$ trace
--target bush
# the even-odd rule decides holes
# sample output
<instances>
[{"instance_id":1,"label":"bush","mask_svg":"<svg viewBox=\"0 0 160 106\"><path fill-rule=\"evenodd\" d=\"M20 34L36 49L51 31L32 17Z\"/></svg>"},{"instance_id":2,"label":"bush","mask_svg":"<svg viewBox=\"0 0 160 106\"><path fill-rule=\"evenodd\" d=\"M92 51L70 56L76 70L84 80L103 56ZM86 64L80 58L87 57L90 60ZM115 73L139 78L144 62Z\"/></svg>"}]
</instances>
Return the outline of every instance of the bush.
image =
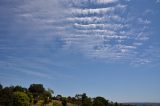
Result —
<instances>
[{"instance_id":1,"label":"bush","mask_svg":"<svg viewBox=\"0 0 160 106\"><path fill-rule=\"evenodd\" d=\"M26 93L22 92L14 92L13 97L13 106L30 106L30 100Z\"/></svg>"}]
</instances>

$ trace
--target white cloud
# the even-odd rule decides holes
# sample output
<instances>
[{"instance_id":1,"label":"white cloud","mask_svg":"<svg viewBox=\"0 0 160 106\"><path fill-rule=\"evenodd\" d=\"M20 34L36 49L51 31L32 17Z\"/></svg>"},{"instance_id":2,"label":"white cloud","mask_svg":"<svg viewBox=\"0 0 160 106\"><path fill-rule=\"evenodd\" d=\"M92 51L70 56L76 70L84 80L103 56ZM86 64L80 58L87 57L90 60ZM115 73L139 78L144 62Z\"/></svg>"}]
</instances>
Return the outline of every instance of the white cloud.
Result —
<instances>
[{"instance_id":1,"label":"white cloud","mask_svg":"<svg viewBox=\"0 0 160 106\"><path fill-rule=\"evenodd\" d=\"M37 44L44 44L52 41L52 39L56 36L60 37L64 43L63 48L66 49L70 49L74 48L85 55L92 57L108 59L112 60L132 60L140 46L143 46L143 43L149 40L149 36L148 32L145 28L150 25L151 21L143 17L139 16L135 17L128 15L128 9L127 11L128 6L122 2L118 0L59 0L61 1L53 0L46 0L48 1L40 0L35 0L33 1L26 1L25 4L18 6L16 11L17 11L16 17L18 18L17 20L22 24L26 25L26 27L30 30L27 32L29 36L31 34L30 39L34 39ZM32 34L32 32L44 32L44 34L37 35ZM90 7L89 4L94 4L94 7ZM103 3L105 6L101 7L99 6ZM112 5L105 5L112 2ZM27 38L29 38L28 36L24 36Z\"/></svg>"},{"instance_id":2,"label":"white cloud","mask_svg":"<svg viewBox=\"0 0 160 106\"><path fill-rule=\"evenodd\" d=\"M138 18L138 22L142 24L150 24L152 22L146 19Z\"/></svg>"},{"instance_id":3,"label":"white cloud","mask_svg":"<svg viewBox=\"0 0 160 106\"><path fill-rule=\"evenodd\" d=\"M106 4L110 3L114 3L118 1L119 0L97 0L97 3L108 3Z\"/></svg>"},{"instance_id":4,"label":"white cloud","mask_svg":"<svg viewBox=\"0 0 160 106\"><path fill-rule=\"evenodd\" d=\"M102 31L106 29L114 30L118 30L124 28L128 27L126 26L128 25L116 24L106 24L108 23L104 24L81 24L75 23L74 26L76 28L85 30L86 28L86 30L89 29L87 30L94 29L94 31L98 29L100 29L101 32L105 32L106 31Z\"/></svg>"},{"instance_id":5,"label":"white cloud","mask_svg":"<svg viewBox=\"0 0 160 106\"><path fill-rule=\"evenodd\" d=\"M66 18L66 21L70 23L69 27L73 30L66 30L66 36L64 33L64 37L63 40L67 42L66 43L63 48L76 48L77 51L78 49L82 52L88 56L93 57L114 60L123 60L125 61L134 59L138 52L139 47L144 45L142 44L149 39L148 32L145 28L152 22L148 20L143 18L144 17L139 17L137 23L135 20L137 20L135 17L130 16L126 14L128 6L125 3L124 5L117 0L113 1L111 0L107 1L103 0L96 1L96 2L103 3L114 3L111 7L101 8L97 6L97 8L93 8L87 7L88 8L83 8L82 3L81 5L80 0L73 9L71 6L71 14L73 14ZM84 3L89 1L83 1L84 5L88 5ZM91 2L95 3L95 1Z\"/></svg>"},{"instance_id":6,"label":"white cloud","mask_svg":"<svg viewBox=\"0 0 160 106\"><path fill-rule=\"evenodd\" d=\"M71 10L73 14L77 15L78 14L82 15L95 14L105 14L111 12L115 11L114 10L114 8L110 7L106 8L102 8L90 9L77 9L75 8L74 10L74 8Z\"/></svg>"},{"instance_id":7,"label":"white cloud","mask_svg":"<svg viewBox=\"0 0 160 106\"><path fill-rule=\"evenodd\" d=\"M66 19L67 21L77 23L75 22L82 23L89 23L87 24L92 23L102 23L103 21L103 23L111 21L115 21L120 22L124 20L125 20L125 19L115 14L113 15L111 15L103 17L94 16L90 17L84 16L86 17L70 17Z\"/></svg>"},{"instance_id":8,"label":"white cloud","mask_svg":"<svg viewBox=\"0 0 160 106\"><path fill-rule=\"evenodd\" d=\"M100 4L106 4L115 3L119 1L120 0L65 0L68 2L66 3L77 5L84 5L82 4L87 3Z\"/></svg>"}]
</instances>

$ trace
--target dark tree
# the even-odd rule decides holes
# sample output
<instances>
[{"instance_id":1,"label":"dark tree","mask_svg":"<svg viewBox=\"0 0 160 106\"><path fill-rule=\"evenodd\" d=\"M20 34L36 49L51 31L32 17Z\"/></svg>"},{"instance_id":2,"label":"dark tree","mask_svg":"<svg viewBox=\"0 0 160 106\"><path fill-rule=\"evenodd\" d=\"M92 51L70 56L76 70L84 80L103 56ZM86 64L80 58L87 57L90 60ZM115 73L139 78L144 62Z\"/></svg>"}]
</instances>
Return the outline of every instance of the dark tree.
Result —
<instances>
[{"instance_id":1,"label":"dark tree","mask_svg":"<svg viewBox=\"0 0 160 106\"><path fill-rule=\"evenodd\" d=\"M79 105L78 106L82 104L82 94L76 94L75 97L75 101L76 99L75 103ZM74 99L73 98L73 100L74 100Z\"/></svg>"},{"instance_id":2,"label":"dark tree","mask_svg":"<svg viewBox=\"0 0 160 106\"><path fill-rule=\"evenodd\" d=\"M118 104L119 103L115 102L114 106L118 106Z\"/></svg>"},{"instance_id":3,"label":"dark tree","mask_svg":"<svg viewBox=\"0 0 160 106\"><path fill-rule=\"evenodd\" d=\"M18 85L14 87L13 91L15 92L19 91L20 92L26 92L28 90Z\"/></svg>"},{"instance_id":4,"label":"dark tree","mask_svg":"<svg viewBox=\"0 0 160 106\"><path fill-rule=\"evenodd\" d=\"M92 102L91 104L91 99L87 97L87 96L84 92L82 95L82 106L91 106Z\"/></svg>"},{"instance_id":5,"label":"dark tree","mask_svg":"<svg viewBox=\"0 0 160 106\"><path fill-rule=\"evenodd\" d=\"M29 90L30 93L32 93L34 99L34 103L37 103L40 97L42 97L45 90L45 89L42 84L31 84L28 90Z\"/></svg>"},{"instance_id":6,"label":"dark tree","mask_svg":"<svg viewBox=\"0 0 160 106\"><path fill-rule=\"evenodd\" d=\"M42 84L31 84L29 88L29 91L34 94L35 93L40 95L41 93L42 95L45 90Z\"/></svg>"},{"instance_id":7,"label":"dark tree","mask_svg":"<svg viewBox=\"0 0 160 106\"><path fill-rule=\"evenodd\" d=\"M3 87L0 83L0 91L1 89L2 91Z\"/></svg>"},{"instance_id":8,"label":"dark tree","mask_svg":"<svg viewBox=\"0 0 160 106\"><path fill-rule=\"evenodd\" d=\"M0 91L0 106L13 106L13 88L11 87L6 87Z\"/></svg>"},{"instance_id":9,"label":"dark tree","mask_svg":"<svg viewBox=\"0 0 160 106\"><path fill-rule=\"evenodd\" d=\"M109 101L102 97L96 97L95 99L94 97L93 106L108 106L109 103L107 102Z\"/></svg>"}]
</instances>

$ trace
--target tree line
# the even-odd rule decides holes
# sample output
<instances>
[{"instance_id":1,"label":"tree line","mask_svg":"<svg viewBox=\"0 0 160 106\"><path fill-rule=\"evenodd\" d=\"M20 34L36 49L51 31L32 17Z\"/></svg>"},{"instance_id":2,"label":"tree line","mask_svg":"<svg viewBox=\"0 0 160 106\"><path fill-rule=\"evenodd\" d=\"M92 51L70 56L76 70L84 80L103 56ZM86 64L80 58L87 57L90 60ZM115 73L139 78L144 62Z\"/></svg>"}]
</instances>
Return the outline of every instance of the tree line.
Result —
<instances>
[{"instance_id":1,"label":"tree line","mask_svg":"<svg viewBox=\"0 0 160 106\"><path fill-rule=\"evenodd\" d=\"M70 103L75 104L79 106L132 106L130 105L120 104L116 102L115 103L111 101L107 100L103 97L97 96L99 97L92 98L87 96L86 93L81 94L77 94L73 97L69 96L68 97L64 97L61 95L53 96L54 92L53 90L48 88L49 89L44 88L43 84L32 84L27 88L17 85L18 86L3 87L0 83L0 106L33 106L33 105L38 103L38 101L43 101L42 106L44 106L50 102L52 102L55 100L60 101L62 105L63 106L67 106L67 103ZM55 106L54 104L53 102L53 106Z\"/></svg>"}]
</instances>

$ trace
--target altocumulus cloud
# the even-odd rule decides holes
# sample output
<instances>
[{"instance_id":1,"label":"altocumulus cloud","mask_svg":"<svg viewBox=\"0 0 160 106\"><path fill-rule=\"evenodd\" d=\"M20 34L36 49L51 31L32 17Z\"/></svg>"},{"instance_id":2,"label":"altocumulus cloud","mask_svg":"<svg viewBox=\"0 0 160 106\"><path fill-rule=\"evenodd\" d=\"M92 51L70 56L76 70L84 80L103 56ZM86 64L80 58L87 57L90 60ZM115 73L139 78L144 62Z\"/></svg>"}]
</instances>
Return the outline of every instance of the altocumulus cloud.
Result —
<instances>
[{"instance_id":1,"label":"altocumulus cloud","mask_svg":"<svg viewBox=\"0 0 160 106\"><path fill-rule=\"evenodd\" d=\"M150 27L151 21L142 15L134 15L129 11L130 9L128 2L131 0L38 0L30 1L32 0L25 1L23 0L18 3L18 0L14 1L6 2L4 3L11 3L15 5L8 9L13 9L5 11L10 11L10 13L17 20L12 20L17 24L18 22L19 27L23 26L27 32L27 36L23 35L22 39L32 39L35 43L40 49L44 50L43 45L52 41L53 38L58 37L63 42L60 49L71 50L75 52L80 52L87 56L91 58L96 58L103 59L107 61L109 60L116 61L128 61L132 60L134 64L135 63L142 63L142 64L146 63L151 62L152 59L144 57L150 52L145 53L145 54L140 51L151 51L150 48L143 48L146 42L150 39L151 35ZM37 46L30 46L34 49L37 49ZM41 32L45 34L34 34L38 32ZM1 49L8 48L6 47L1 47ZM6 9L6 7L1 7L2 9ZM26 48L29 49L28 45ZM11 28L13 30L17 29ZM0 1L3 2L4 0Z\"/></svg>"},{"instance_id":2,"label":"altocumulus cloud","mask_svg":"<svg viewBox=\"0 0 160 106\"><path fill-rule=\"evenodd\" d=\"M98 58L107 60L120 61L130 61L130 60L134 61L134 63L138 62L138 64L141 63L147 63L151 61L147 59L142 56L140 51L144 51L138 49L145 45L143 44L146 42L150 39L150 34L152 33L148 30L150 26L151 21L147 19L142 15L138 16L133 16L129 11L128 1L114 0L68 0L67 2L69 5L68 9L71 13L70 14L66 19L67 26L64 26L64 30L65 34L61 34L63 35L63 39L65 42L64 48L79 50L89 57Z\"/></svg>"}]
</instances>

